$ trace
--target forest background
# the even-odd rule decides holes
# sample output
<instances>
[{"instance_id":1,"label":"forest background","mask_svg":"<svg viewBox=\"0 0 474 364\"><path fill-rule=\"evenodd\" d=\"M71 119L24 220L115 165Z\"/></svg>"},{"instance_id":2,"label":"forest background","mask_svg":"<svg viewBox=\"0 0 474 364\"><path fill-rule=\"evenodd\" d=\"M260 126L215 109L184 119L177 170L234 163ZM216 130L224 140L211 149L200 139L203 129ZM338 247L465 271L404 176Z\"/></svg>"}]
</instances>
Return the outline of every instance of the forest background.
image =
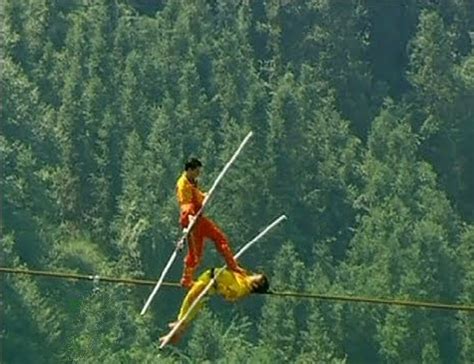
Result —
<instances>
[{"instance_id":1,"label":"forest background","mask_svg":"<svg viewBox=\"0 0 474 364\"><path fill-rule=\"evenodd\" d=\"M472 304L474 300L474 55L469 32L474 30L474 2L470 0L416 0L208 1L4 0L1 9L1 182L2 207L1 266L114 276L156 278L170 254L179 231L174 185L186 158L195 154L205 163L201 184L206 190L244 136L252 129L255 135L220 186L207 213L225 230L235 250L282 212L290 219L241 259L243 266L268 273L273 289ZM1 275L1 327L0 358L3 363L147 363L158 362L285 363L472 363L474 359L474 316L453 312L283 298L254 295L234 305L213 298L179 346L160 352L156 343L176 314L184 291L164 287L144 318L138 314L151 288L101 284L6 274ZM201 268L223 264L221 257L209 245ZM182 267L181 258L167 277L177 282Z\"/></svg>"}]
</instances>

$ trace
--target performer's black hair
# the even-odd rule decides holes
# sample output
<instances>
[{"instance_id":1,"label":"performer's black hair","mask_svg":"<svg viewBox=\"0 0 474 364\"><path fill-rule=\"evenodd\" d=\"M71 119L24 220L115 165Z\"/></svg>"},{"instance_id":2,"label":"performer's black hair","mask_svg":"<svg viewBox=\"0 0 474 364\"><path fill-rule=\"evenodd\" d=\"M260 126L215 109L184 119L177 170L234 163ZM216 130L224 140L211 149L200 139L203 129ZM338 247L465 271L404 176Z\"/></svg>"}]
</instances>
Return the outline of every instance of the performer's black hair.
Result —
<instances>
[{"instance_id":1,"label":"performer's black hair","mask_svg":"<svg viewBox=\"0 0 474 364\"><path fill-rule=\"evenodd\" d=\"M196 158L190 158L185 164L185 170L193 169L193 170L199 167L202 167L202 163Z\"/></svg>"},{"instance_id":2,"label":"performer's black hair","mask_svg":"<svg viewBox=\"0 0 474 364\"><path fill-rule=\"evenodd\" d=\"M253 288L252 292L257 293L266 293L269 289L270 286L269 281L265 274L262 274L262 279L257 286Z\"/></svg>"}]
</instances>

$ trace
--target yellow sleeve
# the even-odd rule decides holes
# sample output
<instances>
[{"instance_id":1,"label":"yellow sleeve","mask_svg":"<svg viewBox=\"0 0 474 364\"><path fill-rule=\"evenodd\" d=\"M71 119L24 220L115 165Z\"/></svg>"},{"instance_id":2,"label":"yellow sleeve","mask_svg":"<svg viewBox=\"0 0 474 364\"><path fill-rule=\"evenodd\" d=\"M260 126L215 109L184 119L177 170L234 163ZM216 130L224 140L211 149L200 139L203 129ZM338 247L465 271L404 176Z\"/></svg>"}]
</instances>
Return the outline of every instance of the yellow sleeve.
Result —
<instances>
[{"instance_id":1,"label":"yellow sleeve","mask_svg":"<svg viewBox=\"0 0 474 364\"><path fill-rule=\"evenodd\" d=\"M178 181L177 184L177 197L178 201L181 206L191 204L193 195L192 192L192 187L187 183L186 182L182 176Z\"/></svg>"},{"instance_id":2,"label":"yellow sleeve","mask_svg":"<svg viewBox=\"0 0 474 364\"><path fill-rule=\"evenodd\" d=\"M211 279L211 273L209 269L208 271L204 272L194 284L184 299L178 316L178 320L180 320L184 317L195 300L199 295L205 288ZM185 322L186 323L190 322L196 315L203 305L205 301L201 300L196 306L186 319ZM212 287L209 293L212 294L214 289Z\"/></svg>"}]
</instances>

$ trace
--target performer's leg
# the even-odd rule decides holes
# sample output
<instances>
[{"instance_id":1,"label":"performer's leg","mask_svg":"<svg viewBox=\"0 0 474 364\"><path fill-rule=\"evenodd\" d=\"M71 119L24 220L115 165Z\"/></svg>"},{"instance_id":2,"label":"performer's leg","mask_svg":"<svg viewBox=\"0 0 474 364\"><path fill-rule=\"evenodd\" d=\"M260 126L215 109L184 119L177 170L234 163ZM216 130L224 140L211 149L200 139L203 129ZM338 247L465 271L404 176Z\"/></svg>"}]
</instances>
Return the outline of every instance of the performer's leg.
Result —
<instances>
[{"instance_id":1,"label":"performer's leg","mask_svg":"<svg viewBox=\"0 0 474 364\"><path fill-rule=\"evenodd\" d=\"M193 231L189 234L188 239L188 253L184 260L184 268L182 277L180 282L182 286L188 288L192 286L194 273L201 260L203 252L204 244L204 237L202 233L201 223L198 221L193 228Z\"/></svg>"},{"instance_id":2,"label":"performer's leg","mask_svg":"<svg viewBox=\"0 0 474 364\"><path fill-rule=\"evenodd\" d=\"M232 251L229 245L228 240L224 233L219 229L217 225L210 220L203 217L200 221L202 225L202 235L214 241L217 251L224 257L225 261L229 268L235 271L239 272L244 271L238 265L235 259Z\"/></svg>"}]
</instances>

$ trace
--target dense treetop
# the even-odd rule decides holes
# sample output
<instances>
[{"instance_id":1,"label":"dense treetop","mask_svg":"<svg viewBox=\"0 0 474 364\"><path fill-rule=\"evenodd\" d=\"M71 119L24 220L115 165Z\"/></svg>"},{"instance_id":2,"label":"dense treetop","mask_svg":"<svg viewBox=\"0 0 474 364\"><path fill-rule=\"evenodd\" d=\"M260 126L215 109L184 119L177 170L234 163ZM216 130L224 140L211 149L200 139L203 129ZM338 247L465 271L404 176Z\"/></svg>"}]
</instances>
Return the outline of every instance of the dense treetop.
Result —
<instances>
[{"instance_id":1,"label":"dense treetop","mask_svg":"<svg viewBox=\"0 0 474 364\"><path fill-rule=\"evenodd\" d=\"M5 0L2 7L1 120L0 148L2 159L1 194L2 198L0 266L118 276L156 278L168 258L179 230L174 186L186 158L197 155L204 163L201 185L207 189L244 136L252 129L255 135L220 186L207 212L225 231L236 250L282 212L290 219L241 259L242 266L266 272L274 289L446 302L474 303L474 56L469 32L474 30L474 2L467 0L317 0L215 1ZM253 363L293 362L304 363L472 363L474 359L474 317L467 315L434 311L253 296L233 306L214 298L176 350L157 351L158 338L177 314L184 290L163 289L144 318L138 314L150 288L104 285L9 275L1 275L0 361L7 363L117 363L190 362ZM223 264L221 258L210 244L201 268ZM179 279L181 258L168 276L173 280Z\"/></svg>"}]
</instances>

